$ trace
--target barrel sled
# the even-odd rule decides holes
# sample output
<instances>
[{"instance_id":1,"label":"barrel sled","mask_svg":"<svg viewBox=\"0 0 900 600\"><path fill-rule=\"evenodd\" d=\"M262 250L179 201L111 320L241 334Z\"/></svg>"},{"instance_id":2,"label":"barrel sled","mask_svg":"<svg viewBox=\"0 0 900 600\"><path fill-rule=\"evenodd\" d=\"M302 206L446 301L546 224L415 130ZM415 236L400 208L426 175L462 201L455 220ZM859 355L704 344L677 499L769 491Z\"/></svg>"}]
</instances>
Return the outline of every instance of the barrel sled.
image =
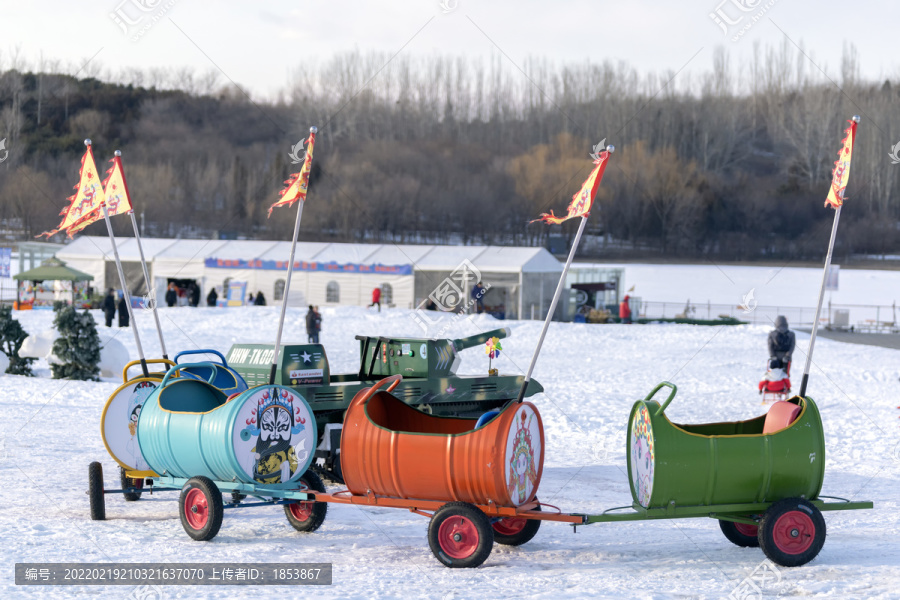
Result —
<instances>
[{"instance_id":1,"label":"barrel sled","mask_svg":"<svg viewBox=\"0 0 900 600\"><path fill-rule=\"evenodd\" d=\"M823 428L818 410L812 399L799 397L774 403L767 414L744 421L687 425L671 423L663 410L675 395L674 391L662 407L649 397L634 404L629 418L627 449L628 472L634 503L644 508L658 508L670 506L698 506L772 502L786 498L817 498L823 484L825 456Z\"/></svg>"},{"instance_id":2,"label":"barrel sled","mask_svg":"<svg viewBox=\"0 0 900 600\"><path fill-rule=\"evenodd\" d=\"M187 378L171 379L167 376L145 402L139 418L138 439L140 449L149 467L158 474L182 478L204 476L214 481L234 481L277 489L293 489L312 461L316 438L316 423L310 407L304 398L291 388L275 385L256 386L230 398L224 392L208 382Z\"/></svg>"},{"instance_id":3,"label":"barrel sled","mask_svg":"<svg viewBox=\"0 0 900 600\"><path fill-rule=\"evenodd\" d=\"M372 494L395 498L466 502L474 504L493 504L510 507L523 505L534 499L542 475L544 439L541 417L536 407L528 402L512 403L486 424L476 428L476 419L433 416L413 408L387 391L378 389L387 379L374 386L360 391L350 404L342 430L341 447L343 476L349 490L356 495Z\"/></svg>"}]
</instances>

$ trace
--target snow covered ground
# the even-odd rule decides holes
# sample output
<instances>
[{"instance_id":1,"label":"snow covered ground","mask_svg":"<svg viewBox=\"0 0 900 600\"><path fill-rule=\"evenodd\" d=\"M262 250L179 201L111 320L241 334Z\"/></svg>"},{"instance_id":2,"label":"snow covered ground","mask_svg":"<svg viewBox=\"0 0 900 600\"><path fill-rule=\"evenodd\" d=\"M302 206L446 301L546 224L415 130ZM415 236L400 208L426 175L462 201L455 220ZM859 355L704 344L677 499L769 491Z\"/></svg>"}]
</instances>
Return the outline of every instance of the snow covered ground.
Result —
<instances>
[{"instance_id":1,"label":"snow covered ground","mask_svg":"<svg viewBox=\"0 0 900 600\"><path fill-rule=\"evenodd\" d=\"M497 546L483 567L472 570L446 569L433 558L426 541L427 519L402 510L332 505L322 529L309 535L292 530L279 507L227 511L220 534L209 543L193 542L183 531L177 513L177 494L168 491L129 504L119 497L107 497L107 522L90 521L86 491L88 462L102 461L108 487L115 485L116 465L104 449L99 430L102 407L117 381L95 383L52 380L45 361L37 363L38 378L0 377L0 525L4 568L1 598L127 598L131 587L15 588L12 575L14 562L50 561L55 562L333 562L334 585L312 589L232 587L164 587L165 598L321 597L326 598L727 598L765 559L760 549L737 548L723 537L715 521L703 519L592 525L573 532L566 524L544 523L535 540L519 548ZM664 378L679 385L679 394L668 410L673 421L692 422L745 419L765 412L755 388L764 368L766 326L710 327L671 325L553 324L534 374L547 391L534 399L544 418L547 454L539 498L570 512L594 512L631 503L625 467L625 427L631 405ZM823 494L875 501L876 510L825 513L829 536L819 558L804 567L778 570L762 587L763 597L898 598L900 586L900 481L900 354L893 350L818 339L809 390L822 411L828 452ZM238 309L161 309L169 353L205 346L226 351L233 342L272 342L275 334L277 307L249 307ZM357 307L324 308L323 341L334 373L357 370L358 335L414 336L422 333L408 310L369 311ZM482 316L453 322L447 336L458 337L504 325L513 328L498 364L502 374L525 371L540 330L540 322L495 320ZM464 352L460 374L486 373L487 359L480 348ZM158 344L148 312L137 315L147 355L159 356ZM17 312L27 332L50 328L50 311ZM289 310L285 342L305 339L302 310ZM135 345L129 329L113 331L134 357ZM809 337L798 332L797 359L801 359ZM803 363L795 360L795 386Z\"/></svg>"}]
</instances>

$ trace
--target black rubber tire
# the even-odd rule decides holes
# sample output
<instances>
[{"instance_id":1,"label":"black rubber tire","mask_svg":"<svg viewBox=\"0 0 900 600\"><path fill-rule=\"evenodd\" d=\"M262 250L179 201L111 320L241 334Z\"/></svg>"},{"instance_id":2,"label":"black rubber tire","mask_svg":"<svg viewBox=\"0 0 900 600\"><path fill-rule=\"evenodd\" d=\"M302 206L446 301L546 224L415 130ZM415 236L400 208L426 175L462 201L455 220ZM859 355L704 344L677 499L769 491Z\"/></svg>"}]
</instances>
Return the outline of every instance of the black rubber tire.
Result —
<instances>
[{"instance_id":1,"label":"black rubber tire","mask_svg":"<svg viewBox=\"0 0 900 600\"><path fill-rule=\"evenodd\" d=\"M105 505L105 497L102 467L101 463L95 461L89 464L89 488L88 492L90 505L90 516L92 520L106 520Z\"/></svg>"},{"instance_id":2,"label":"black rubber tire","mask_svg":"<svg viewBox=\"0 0 900 600\"><path fill-rule=\"evenodd\" d=\"M760 523L758 537L760 546L767 557L778 565L788 567L801 566L811 561L818 555L824 544L826 536L826 524L820 510L808 501L800 498L789 498L774 503L765 513ZM801 536L808 540L808 547L792 549L779 543L779 539L783 540ZM803 524L799 527L791 525L791 517ZM778 523L783 516L787 521Z\"/></svg>"},{"instance_id":3,"label":"black rubber tire","mask_svg":"<svg viewBox=\"0 0 900 600\"><path fill-rule=\"evenodd\" d=\"M297 502L284 505L284 511L288 521L297 531L304 532L312 532L318 529L324 522L327 515L327 511L328 505L323 502L313 502L311 510L308 517L302 519L293 513L300 504L309 504ZM325 493L325 487L320 477L313 470L308 470L299 480L309 489L321 493Z\"/></svg>"},{"instance_id":4,"label":"black rubber tire","mask_svg":"<svg viewBox=\"0 0 900 600\"><path fill-rule=\"evenodd\" d=\"M216 536L221 526L224 512L221 492L214 483L207 477L200 476L189 479L182 489L179 499L179 514L184 529L191 538L197 541L208 541ZM185 504L188 496L195 489L201 493L206 505L207 517L201 526L196 527L188 521Z\"/></svg>"},{"instance_id":5,"label":"black rubber tire","mask_svg":"<svg viewBox=\"0 0 900 600\"><path fill-rule=\"evenodd\" d=\"M744 524L740 524L731 521L719 520L719 525L722 532L726 538L734 544L740 547L759 547L758 524L755 528L756 531L751 535L746 529L754 526ZM745 531L738 529L742 525Z\"/></svg>"},{"instance_id":6,"label":"black rubber tire","mask_svg":"<svg viewBox=\"0 0 900 600\"><path fill-rule=\"evenodd\" d=\"M444 565L451 568L474 568L482 564L489 556L493 547L494 531L489 519L483 512L473 505L462 502L451 502L444 505L433 514L428 529L428 537L429 545L435 557ZM441 544L441 527L445 522L453 523L452 519L465 520L466 527L470 530L474 527L474 547L468 555L455 557L447 554Z\"/></svg>"},{"instance_id":7,"label":"black rubber tire","mask_svg":"<svg viewBox=\"0 0 900 600\"><path fill-rule=\"evenodd\" d=\"M122 489L127 489L131 487L142 489L144 482L144 478L134 479L127 477L125 468L119 466L120 476L120 480ZM136 501L141 498L142 492L138 491L139 492L124 492L123 496L126 501Z\"/></svg>"},{"instance_id":8,"label":"black rubber tire","mask_svg":"<svg viewBox=\"0 0 900 600\"><path fill-rule=\"evenodd\" d=\"M511 534L501 531L498 527L503 527L504 522L509 522L508 518L492 523L494 542L499 544L511 546L518 546L526 543L532 539L537 533L541 525L541 521L534 519L516 519L516 521L524 521L524 526L520 531ZM541 512L541 507L539 503L534 510Z\"/></svg>"}]
</instances>

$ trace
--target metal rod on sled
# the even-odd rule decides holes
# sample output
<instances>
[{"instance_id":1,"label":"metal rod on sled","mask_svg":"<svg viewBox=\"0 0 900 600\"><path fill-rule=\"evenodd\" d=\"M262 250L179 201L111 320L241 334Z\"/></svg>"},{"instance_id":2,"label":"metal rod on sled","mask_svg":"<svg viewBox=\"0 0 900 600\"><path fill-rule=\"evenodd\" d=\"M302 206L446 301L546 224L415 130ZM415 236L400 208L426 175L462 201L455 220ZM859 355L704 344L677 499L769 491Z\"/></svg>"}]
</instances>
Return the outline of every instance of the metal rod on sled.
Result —
<instances>
[{"instance_id":1,"label":"metal rod on sled","mask_svg":"<svg viewBox=\"0 0 900 600\"><path fill-rule=\"evenodd\" d=\"M808 380L819 320L824 298L824 293L828 274L831 264L833 249L840 217L842 206L838 206L835 211L833 225L823 273L823 277L820 289L817 307L815 314L811 332L810 342L808 350L799 393L800 397L805 397Z\"/></svg>"},{"instance_id":2,"label":"metal rod on sled","mask_svg":"<svg viewBox=\"0 0 900 600\"><path fill-rule=\"evenodd\" d=\"M142 247L141 237L133 209L129 211L130 218L134 229L135 239L139 252L142 267L146 286L148 291L148 300L154 319L160 343L162 356L163 359L168 359L162 331L157 311L156 293L150 282L150 277ZM121 157L121 151L115 150L115 157ZM124 181L124 170L121 164L119 165ZM151 291L154 297L150 300Z\"/></svg>"},{"instance_id":3,"label":"metal rod on sled","mask_svg":"<svg viewBox=\"0 0 900 600\"><path fill-rule=\"evenodd\" d=\"M132 311L130 295L129 294L114 235L105 201L101 206L110 239L120 281L123 290L123 294L129 319L134 336L142 370L145 377L149 377L149 372L141 344L136 322Z\"/></svg>"},{"instance_id":4,"label":"metal rod on sled","mask_svg":"<svg viewBox=\"0 0 900 600\"><path fill-rule=\"evenodd\" d=\"M290 288L295 257L295 253L305 198L298 201L298 207L293 235L289 262L281 308L278 327L277 331L269 380L270 385L275 384L275 380L283 327L289 295ZM310 127L310 133L317 133L317 127Z\"/></svg>"},{"instance_id":5,"label":"metal rod on sled","mask_svg":"<svg viewBox=\"0 0 900 600\"><path fill-rule=\"evenodd\" d=\"M535 365L551 321L553 317L559 298L564 287L567 274L586 225L587 219L587 215L581 217L581 221L559 281L541 331L540 336L523 383L518 395L516 402L519 403L523 401Z\"/></svg>"}]
</instances>

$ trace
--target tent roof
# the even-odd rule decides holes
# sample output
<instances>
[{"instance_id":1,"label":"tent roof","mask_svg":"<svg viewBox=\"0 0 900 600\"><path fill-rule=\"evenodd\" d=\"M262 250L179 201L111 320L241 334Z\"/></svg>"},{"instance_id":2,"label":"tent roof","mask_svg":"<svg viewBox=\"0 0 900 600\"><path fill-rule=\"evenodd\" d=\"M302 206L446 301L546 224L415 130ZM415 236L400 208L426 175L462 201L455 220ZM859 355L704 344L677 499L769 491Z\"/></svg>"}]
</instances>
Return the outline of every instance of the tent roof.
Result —
<instances>
[{"instance_id":1,"label":"tent roof","mask_svg":"<svg viewBox=\"0 0 900 600\"><path fill-rule=\"evenodd\" d=\"M56 258L51 258L43 262L41 266L18 274L13 277L15 280L38 281L57 280L80 281L85 281L94 280L93 276L69 267L62 261Z\"/></svg>"}]
</instances>

